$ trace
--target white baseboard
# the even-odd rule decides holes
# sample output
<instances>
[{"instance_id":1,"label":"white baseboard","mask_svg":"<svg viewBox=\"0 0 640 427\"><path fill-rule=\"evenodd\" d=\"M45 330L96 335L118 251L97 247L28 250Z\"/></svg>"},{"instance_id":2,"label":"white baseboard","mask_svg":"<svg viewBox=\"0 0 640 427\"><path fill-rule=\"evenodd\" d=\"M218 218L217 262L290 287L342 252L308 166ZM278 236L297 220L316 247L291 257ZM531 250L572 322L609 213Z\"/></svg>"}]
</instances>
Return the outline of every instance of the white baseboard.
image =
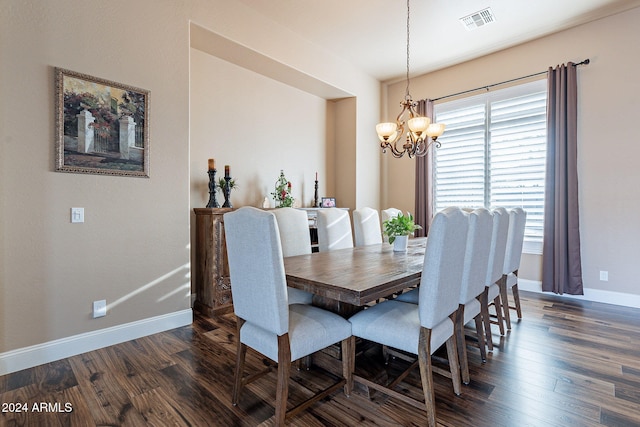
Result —
<instances>
[{"instance_id":1,"label":"white baseboard","mask_svg":"<svg viewBox=\"0 0 640 427\"><path fill-rule=\"evenodd\" d=\"M575 299L618 305L627 307L640 308L640 295L608 291L588 288L583 288L584 295L571 295L565 294L557 296ZM519 279L518 284L518 288L521 290L542 293L541 282L523 279Z\"/></svg>"},{"instance_id":2,"label":"white baseboard","mask_svg":"<svg viewBox=\"0 0 640 427\"><path fill-rule=\"evenodd\" d=\"M0 375L3 375L76 355L101 348L183 326L191 324L193 320L193 313L191 309L186 309L180 311L125 324L73 336L23 348L10 351L0 354Z\"/></svg>"}]
</instances>

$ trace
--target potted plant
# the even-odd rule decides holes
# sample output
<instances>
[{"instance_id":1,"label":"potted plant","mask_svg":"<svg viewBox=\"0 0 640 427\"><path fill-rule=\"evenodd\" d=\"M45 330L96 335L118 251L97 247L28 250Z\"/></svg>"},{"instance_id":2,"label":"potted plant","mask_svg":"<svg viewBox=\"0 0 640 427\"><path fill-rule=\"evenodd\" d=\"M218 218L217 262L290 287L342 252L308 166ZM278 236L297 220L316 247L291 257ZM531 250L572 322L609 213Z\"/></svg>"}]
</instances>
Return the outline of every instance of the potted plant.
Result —
<instances>
[{"instance_id":1,"label":"potted plant","mask_svg":"<svg viewBox=\"0 0 640 427\"><path fill-rule=\"evenodd\" d=\"M385 220L383 224L384 232L383 230L384 235L388 237L389 243L394 245L394 251L406 251L408 243L408 237L414 233L417 230L423 228L419 225L415 224L413 216L408 211L406 216L399 212L398 216Z\"/></svg>"}]
</instances>

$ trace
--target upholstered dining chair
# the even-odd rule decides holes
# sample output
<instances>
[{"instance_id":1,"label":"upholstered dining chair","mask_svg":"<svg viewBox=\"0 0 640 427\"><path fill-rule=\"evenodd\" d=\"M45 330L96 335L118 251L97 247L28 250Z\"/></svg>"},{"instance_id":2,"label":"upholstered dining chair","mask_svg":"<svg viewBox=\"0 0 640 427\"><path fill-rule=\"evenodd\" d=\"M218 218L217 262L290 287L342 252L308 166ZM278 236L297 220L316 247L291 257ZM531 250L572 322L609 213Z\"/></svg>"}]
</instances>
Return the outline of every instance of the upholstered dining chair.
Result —
<instances>
[{"instance_id":1,"label":"upholstered dining chair","mask_svg":"<svg viewBox=\"0 0 640 427\"><path fill-rule=\"evenodd\" d=\"M518 289L518 272L522 253L527 213L520 207L509 210L509 224L502 279L500 283L501 299L503 306L503 313L507 329L511 329L510 309L515 309L518 319L522 319L522 313ZM514 301L514 306L509 305L508 289L511 288Z\"/></svg>"},{"instance_id":2,"label":"upholstered dining chair","mask_svg":"<svg viewBox=\"0 0 640 427\"><path fill-rule=\"evenodd\" d=\"M283 255L285 257L307 254L311 254L311 242L307 212L289 207L275 209L271 211L275 216L277 221L281 243ZM313 294L299 289L287 287L288 299L289 304L312 304Z\"/></svg>"},{"instance_id":3,"label":"upholstered dining chair","mask_svg":"<svg viewBox=\"0 0 640 427\"><path fill-rule=\"evenodd\" d=\"M384 222L392 218L394 218L398 216L398 215L403 212L399 209L391 207L392 208L388 208L381 211L381 223L384 224ZM386 236L383 236L383 241L388 242L388 236L384 235Z\"/></svg>"},{"instance_id":4,"label":"upholstered dining chair","mask_svg":"<svg viewBox=\"0 0 640 427\"><path fill-rule=\"evenodd\" d=\"M402 211L396 208L388 208L384 210L382 210L381 217L383 223L385 221L398 216L398 214L402 213Z\"/></svg>"},{"instance_id":5,"label":"upholstered dining chair","mask_svg":"<svg viewBox=\"0 0 640 427\"><path fill-rule=\"evenodd\" d=\"M462 277L462 284L459 305L460 310L458 327L456 337L461 370L462 381L467 385L470 381L467 357L464 326L474 320L478 346L482 361L486 362L486 348L481 303L484 297L486 276L488 265L489 252L492 238L493 222L491 212L484 208L479 208L469 212L469 226ZM399 295L397 300L418 304L420 287L409 292Z\"/></svg>"},{"instance_id":6,"label":"upholstered dining chair","mask_svg":"<svg viewBox=\"0 0 640 427\"><path fill-rule=\"evenodd\" d=\"M500 295L500 290L499 281L501 280L507 241L509 224L509 215L505 208L501 207L492 210L493 226L487 273L485 281L485 294L482 302L483 320L485 331L487 347L489 351L493 351L493 344L491 330L491 324L494 323L498 324L502 336L505 333L504 328L503 313ZM497 320L492 322L489 311L489 306L492 301L495 308Z\"/></svg>"},{"instance_id":7,"label":"upholstered dining chair","mask_svg":"<svg viewBox=\"0 0 640 427\"><path fill-rule=\"evenodd\" d=\"M351 392L352 384L354 338L351 333L351 325L347 320L336 314L311 305L299 304L288 305L282 250L277 221L272 213L251 207L243 207L224 216L229 268L235 312L237 319L237 352L232 404L237 406L242 388L248 383L262 376L258 374L244 378L243 373L247 346L252 348L278 364L275 411L275 425L284 425L285 419L305 409L313 403L329 395L344 385L344 390L347 395ZM342 343L343 376L342 380L287 412L288 384L292 362L336 343Z\"/></svg>"},{"instance_id":8,"label":"upholstered dining chair","mask_svg":"<svg viewBox=\"0 0 640 427\"><path fill-rule=\"evenodd\" d=\"M355 247L376 244L382 243L382 237L380 221L380 217L377 210L367 207L363 207L353 211L353 223L355 242Z\"/></svg>"},{"instance_id":9,"label":"upholstered dining chair","mask_svg":"<svg viewBox=\"0 0 640 427\"><path fill-rule=\"evenodd\" d=\"M355 375L354 380L419 408L426 409L428 426L436 426L435 402L431 355L445 343L447 350L449 371L442 371L452 378L454 393L461 394L460 374L455 334L468 229L468 215L460 209L451 207L439 212L434 217L427 242L420 287L419 301L418 305L394 300L390 300L375 305L354 315L350 319L353 335L371 341L413 354L418 355L418 359L409 369L419 365L425 402L421 402L398 392L393 389L399 380L395 380L388 385L383 385ZM400 381L406 376L406 372L399 376Z\"/></svg>"},{"instance_id":10,"label":"upholstered dining chair","mask_svg":"<svg viewBox=\"0 0 640 427\"><path fill-rule=\"evenodd\" d=\"M354 247L353 246L353 238L351 226L351 222L348 211L337 208L325 208L318 210L317 215L318 247L320 252Z\"/></svg>"}]
</instances>

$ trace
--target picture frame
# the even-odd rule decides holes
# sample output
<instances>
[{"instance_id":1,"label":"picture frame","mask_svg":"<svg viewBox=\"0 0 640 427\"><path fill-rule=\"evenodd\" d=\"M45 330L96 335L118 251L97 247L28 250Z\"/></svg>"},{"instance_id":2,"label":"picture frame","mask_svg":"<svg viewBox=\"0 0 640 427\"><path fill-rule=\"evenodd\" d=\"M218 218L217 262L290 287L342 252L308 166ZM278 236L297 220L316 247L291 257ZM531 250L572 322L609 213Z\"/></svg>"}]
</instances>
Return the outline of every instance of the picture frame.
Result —
<instances>
[{"instance_id":1,"label":"picture frame","mask_svg":"<svg viewBox=\"0 0 640 427\"><path fill-rule=\"evenodd\" d=\"M336 207L336 199L333 197L322 197L321 200L321 207L324 208L331 208Z\"/></svg>"},{"instance_id":2,"label":"picture frame","mask_svg":"<svg viewBox=\"0 0 640 427\"><path fill-rule=\"evenodd\" d=\"M55 172L63 172L138 177L149 178L149 91L131 86L57 67L55 68L56 154Z\"/></svg>"}]
</instances>

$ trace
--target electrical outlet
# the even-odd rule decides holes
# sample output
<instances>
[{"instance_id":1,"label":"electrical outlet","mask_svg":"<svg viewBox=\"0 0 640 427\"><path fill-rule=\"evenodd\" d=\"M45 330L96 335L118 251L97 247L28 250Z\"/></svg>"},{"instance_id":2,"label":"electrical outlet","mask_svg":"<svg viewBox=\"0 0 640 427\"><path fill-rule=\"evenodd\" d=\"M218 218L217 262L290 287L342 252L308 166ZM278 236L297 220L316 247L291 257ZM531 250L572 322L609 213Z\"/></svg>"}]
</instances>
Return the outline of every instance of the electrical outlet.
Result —
<instances>
[{"instance_id":1,"label":"electrical outlet","mask_svg":"<svg viewBox=\"0 0 640 427\"><path fill-rule=\"evenodd\" d=\"M107 310L106 304L106 300L100 300L98 301L94 301L93 304L93 318L103 317L106 316Z\"/></svg>"},{"instance_id":2,"label":"electrical outlet","mask_svg":"<svg viewBox=\"0 0 640 427\"><path fill-rule=\"evenodd\" d=\"M608 271L601 271L599 272L600 276L600 281L608 281Z\"/></svg>"}]
</instances>

